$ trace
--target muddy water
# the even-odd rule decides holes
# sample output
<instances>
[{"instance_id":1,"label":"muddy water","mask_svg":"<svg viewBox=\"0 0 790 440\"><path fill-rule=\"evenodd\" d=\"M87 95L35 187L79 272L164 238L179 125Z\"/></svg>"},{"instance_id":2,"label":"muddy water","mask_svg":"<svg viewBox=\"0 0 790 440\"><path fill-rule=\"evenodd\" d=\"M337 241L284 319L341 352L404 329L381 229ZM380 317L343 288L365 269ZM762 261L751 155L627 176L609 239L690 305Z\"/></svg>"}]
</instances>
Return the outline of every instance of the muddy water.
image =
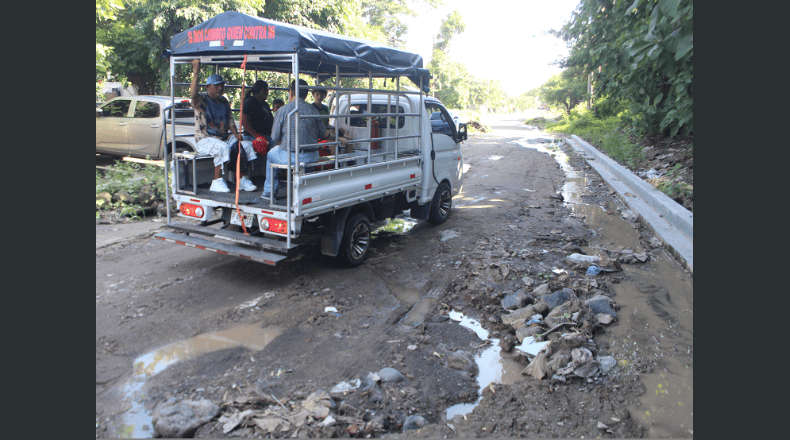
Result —
<instances>
[{"instance_id":1,"label":"muddy water","mask_svg":"<svg viewBox=\"0 0 790 440\"><path fill-rule=\"evenodd\" d=\"M124 399L130 405L130 409L125 412L124 423L118 430L119 437L150 438L155 434L151 423L152 415L145 407L143 402L145 398L144 385L149 378L176 363L194 358L200 355L223 349L238 347L244 347L254 351L259 351L283 332L281 327L268 327L264 328L254 325L242 325L227 330L199 335L193 338L171 344L140 356L134 362L134 377L122 387L121 391Z\"/></svg>"},{"instance_id":2,"label":"muddy water","mask_svg":"<svg viewBox=\"0 0 790 440\"><path fill-rule=\"evenodd\" d=\"M480 323L456 311L452 311L449 315L451 319L458 322L461 326L471 329L482 341L488 341L488 347L474 358L479 370L477 381L479 390L477 402L473 403L467 403L454 405L446 409L445 415L447 421L451 420L456 416L463 416L473 411L482 398L482 390L491 383L506 384L511 384L524 379L520 373L524 368L521 364L506 358L501 357L499 339L489 339L489 332L483 328Z\"/></svg>"},{"instance_id":3,"label":"muddy water","mask_svg":"<svg viewBox=\"0 0 790 440\"><path fill-rule=\"evenodd\" d=\"M622 264L627 280L608 286L617 294L614 298L619 307L618 324L610 327L605 334L598 337L597 341L609 343L611 352L621 365L627 366L639 357L655 361L653 371L641 373L640 378L648 392L628 409L634 417L649 430L648 437L693 437L693 279L664 249L650 253L650 261L643 264ZM573 169L566 154L551 143L532 143L526 139L517 143L525 147L538 149L552 155L567 175L562 192L566 205L577 215L585 217L589 226L595 233L595 238L584 251L590 255L604 255L604 249L613 250L620 246L642 252L637 232L630 224L619 216L615 206L586 205L580 200L587 186L584 172Z\"/></svg>"}]
</instances>

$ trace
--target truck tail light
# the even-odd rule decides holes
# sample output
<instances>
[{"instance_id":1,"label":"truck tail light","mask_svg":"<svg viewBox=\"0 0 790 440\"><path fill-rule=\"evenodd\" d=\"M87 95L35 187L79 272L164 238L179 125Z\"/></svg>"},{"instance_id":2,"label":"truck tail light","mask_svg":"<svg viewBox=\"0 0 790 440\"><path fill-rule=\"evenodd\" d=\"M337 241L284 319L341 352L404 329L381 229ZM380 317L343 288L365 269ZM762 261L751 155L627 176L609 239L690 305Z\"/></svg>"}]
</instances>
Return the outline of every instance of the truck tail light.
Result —
<instances>
[{"instance_id":1,"label":"truck tail light","mask_svg":"<svg viewBox=\"0 0 790 440\"><path fill-rule=\"evenodd\" d=\"M262 218L260 224L262 229L271 232L282 234L287 234L287 223L286 221L267 218Z\"/></svg>"},{"instance_id":2,"label":"truck tail light","mask_svg":"<svg viewBox=\"0 0 790 440\"><path fill-rule=\"evenodd\" d=\"M181 213L186 216L197 218L203 218L205 212L203 206L186 203L182 203L179 208Z\"/></svg>"}]
</instances>

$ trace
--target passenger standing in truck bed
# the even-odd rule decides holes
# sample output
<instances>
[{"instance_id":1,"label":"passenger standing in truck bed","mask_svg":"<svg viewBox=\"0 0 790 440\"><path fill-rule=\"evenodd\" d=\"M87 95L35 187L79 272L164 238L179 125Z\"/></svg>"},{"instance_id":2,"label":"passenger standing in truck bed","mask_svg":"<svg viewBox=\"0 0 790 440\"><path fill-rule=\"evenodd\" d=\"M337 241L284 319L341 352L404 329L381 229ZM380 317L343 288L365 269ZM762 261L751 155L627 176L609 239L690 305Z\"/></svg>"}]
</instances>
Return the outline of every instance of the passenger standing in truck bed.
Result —
<instances>
[{"instance_id":1,"label":"passenger standing in truck bed","mask_svg":"<svg viewBox=\"0 0 790 440\"><path fill-rule=\"evenodd\" d=\"M200 60L196 58L193 62L193 76L190 88L191 98L195 116L195 138L197 142L195 147L199 153L206 154L213 156L215 165L214 178L209 191L222 192L230 191L222 176L222 168L224 164L230 162L231 149L236 142L240 143L246 154L245 160L241 160L239 188L245 191L254 191L258 188L246 177L246 160L252 161L257 157L251 142L242 140L242 134L238 132L231 114L229 102L223 95L225 81L219 74L213 74L208 78L206 87L208 92L198 92L198 78L200 67ZM228 129L233 134L231 138L228 133ZM235 159L233 163L235 169Z\"/></svg>"}]
</instances>

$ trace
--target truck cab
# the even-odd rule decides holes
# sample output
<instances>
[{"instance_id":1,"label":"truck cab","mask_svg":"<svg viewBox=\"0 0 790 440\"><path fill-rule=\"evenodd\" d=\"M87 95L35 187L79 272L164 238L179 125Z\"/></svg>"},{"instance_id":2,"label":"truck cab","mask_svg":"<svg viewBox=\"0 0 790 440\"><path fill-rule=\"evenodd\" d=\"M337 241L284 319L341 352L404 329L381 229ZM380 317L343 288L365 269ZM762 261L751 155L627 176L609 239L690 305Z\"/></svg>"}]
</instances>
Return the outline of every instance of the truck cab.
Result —
<instances>
[{"instance_id":1,"label":"truck cab","mask_svg":"<svg viewBox=\"0 0 790 440\"><path fill-rule=\"evenodd\" d=\"M399 96L397 102L391 95L375 94L368 101L368 94L343 95L338 99L330 97L331 109L329 114L345 114L360 115L330 119L330 125L338 127L349 139L384 138L380 141L363 142L355 145L355 149L365 151L369 148L377 153L380 160L401 155L418 153L422 145L432 166L432 173L422 173L421 196L424 199L437 188L442 181L448 181L453 197L460 192L463 182L461 144L467 137L465 124L461 124L457 128L449 112L438 99L431 97L423 97L422 104L419 96L411 95ZM372 120L368 121L369 114L398 114L393 116L374 116ZM416 115L422 113L423 118L407 117L398 115Z\"/></svg>"}]
</instances>

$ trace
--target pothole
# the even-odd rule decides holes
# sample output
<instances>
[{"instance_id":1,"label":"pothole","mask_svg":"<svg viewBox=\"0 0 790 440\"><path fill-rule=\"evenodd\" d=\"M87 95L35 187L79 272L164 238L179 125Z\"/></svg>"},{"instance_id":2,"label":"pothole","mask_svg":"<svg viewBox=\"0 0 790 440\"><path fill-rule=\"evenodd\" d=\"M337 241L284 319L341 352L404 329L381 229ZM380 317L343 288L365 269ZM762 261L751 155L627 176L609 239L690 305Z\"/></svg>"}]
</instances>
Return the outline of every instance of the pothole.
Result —
<instances>
[{"instance_id":1,"label":"pothole","mask_svg":"<svg viewBox=\"0 0 790 440\"><path fill-rule=\"evenodd\" d=\"M116 430L120 437L143 438L152 438L154 434L152 415L146 408L144 404L145 396L142 392L143 387L149 378L163 371L172 365L182 361L193 359L204 354L223 349L238 347L243 347L256 351L260 351L283 332L283 327L267 327L263 328L253 325L242 325L230 329L199 335L190 339L174 343L145 354L135 359L133 366L134 374L133 379L122 387L123 398L130 403L131 407L124 415L124 424Z\"/></svg>"},{"instance_id":2,"label":"pothole","mask_svg":"<svg viewBox=\"0 0 790 440\"><path fill-rule=\"evenodd\" d=\"M489 338L489 332L483 328L479 322L453 310L449 314L450 318L462 326L470 329L482 340L490 342L485 350L475 357L475 361L478 367L478 400L474 403L464 403L451 406L445 410L446 420L451 420L456 416L463 416L473 411L476 406L481 402L483 389L492 383L503 384L511 384L523 379L520 373L523 369L522 365L512 360L504 358L500 355L501 348L499 344L500 340L496 338Z\"/></svg>"}]
</instances>

